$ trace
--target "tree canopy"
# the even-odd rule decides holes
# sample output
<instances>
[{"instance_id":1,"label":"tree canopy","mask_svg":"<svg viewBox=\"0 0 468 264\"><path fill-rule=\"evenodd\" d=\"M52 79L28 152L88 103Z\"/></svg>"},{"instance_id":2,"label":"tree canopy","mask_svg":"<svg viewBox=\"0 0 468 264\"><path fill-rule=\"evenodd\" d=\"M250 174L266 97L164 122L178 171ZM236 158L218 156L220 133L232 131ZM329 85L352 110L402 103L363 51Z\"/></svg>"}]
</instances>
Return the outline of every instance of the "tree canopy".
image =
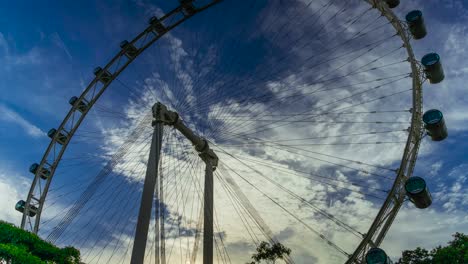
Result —
<instances>
[{"instance_id":1,"label":"tree canopy","mask_svg":"<svg viewBox=\"0 0 468 264\"><path fill-rule=\"evenodd\" d=\"M403 251L402 256L395 264L464 264L468 263L468 236L462 233L457 232L453 236L453 240L449 242L447 246L443 247L439 246L429 251L425 249L419 247L413 250L407 250Z\"/></svg>"},{"instance_id":2,"label":"tree canopy","mask_svg":"<svg viewBox=\"0 0 468 264\"><path fill-rule=\"evenodd\" d=\"M278 242L271 245L267 242L261 242L259 246L257 247L256 252L252 257L254 261L250 263L247 264L250 264L261 263L261 261L265 261L267 263L274 263L279 259L284 259L285 257L290 255L291 251L291 250L280 243Z\"/></svg>"},{"instance_id":3,"label":"tree canopy","mask_svg":"<svg viewBox=\"0 0 468 264\"><path fill-rule=\"evenodd\" d=\"M70 264L80 264L80 252L76 249L72 247L59 248L52 244L43 240L34 234L16 227L12 224L0 220L0 259L10 264L47 264L51 263Z\"/></svg>"}]
</instances>

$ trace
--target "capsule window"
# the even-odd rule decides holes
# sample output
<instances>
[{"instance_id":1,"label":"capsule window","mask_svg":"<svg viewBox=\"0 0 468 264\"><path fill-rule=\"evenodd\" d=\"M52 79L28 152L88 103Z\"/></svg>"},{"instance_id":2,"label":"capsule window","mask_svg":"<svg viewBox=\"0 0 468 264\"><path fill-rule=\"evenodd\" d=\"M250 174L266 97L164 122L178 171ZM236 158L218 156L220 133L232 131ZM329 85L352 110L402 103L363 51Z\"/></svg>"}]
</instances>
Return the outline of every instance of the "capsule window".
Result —
<instances>
[{"instance_id":1,"label":"capsule window","mask_svg":"<svg viewBox=\"0 0 468 264\"><path fill-rule=\"evenodd\" d=\"M432 109L427 111L423 114L423 123L428 135L430 136L433 141L441 141L447 138L448 134L446 125L443 116L442 112L436 109Z\"/></svg>"},{"instance_id":2,"label":"capsule window","mask_svg":"<svg viewBox=\"0 0 468 264\"><path fill-rule=\"evenodd\" d=\"M121 48L123 49L130 43L126 40L125 40L121 42L120 45Z\"/></svg>"},{"instance_id":3,"label":"capsule window","mask_svg":"<svg viewBox=\"0 0 468 264\"><path fill-rule=\"evenodd\" d=\"M94 74L101 82L105 84L111 81L112 76L108 71L101 68L102 67L98 67L93 70Z\"/></svg>"},{"instance_id":4,"label":"capsule window","mask_svg":"<svg viewBox=\"0 0 468 264\"><path fill-rule=\"evenodd\" d=\"M15 210L16 210L22 213L24 212L26 206L26 202L23 200L21 200L17 202L15 206ZM30 207L28 211L28 215L31 217L33 217L35 216L37 211L37 207L30 205Z\"/></svg>"},{"instance_id":5,"label":"capsule window","mask_svg":"<svg viewBox=\"0 0 468 264\"><path fill-rule=\"evenodd\" d=\"M33 164L29 167L29 171L34 174L36 173L39 166L39 164L35 163Z\"/></svg>"},{"instance_id":6,"label":"capsule window","mask_svg":"<svg viewBox=\"0 0 468 264\"><path fill-rule=\"evenodd\" d=\"M372 248L367 252L366 257L366 264L391 264L391 262L385 251L379 248Z\"/></svg>"},{"instance_id":7,"label":"capsule window","mask_svg":"<svg viewBox=\"0 0 468 264\"><path fill-rule=\"evenodd\" d=\"M149 23L151 26L151 30L154 31L159 34L164 34L167 30L165 26L162 23L157 17L154 16L149 19Z\"/></svg>"},{"instance_id":8,"label":"capsule window","mask_svg":"<svg viewBox=\"0 0 468 264\"><path fill-rule=\"evenodd\" d=\"M15 206L15 208L18 212L19 211L23 212L25 207L25 203L26 204L24 200L21 200L17 202Z\"/></svg>"},{"instance_id":9,"label":"capsule window","mask_svg":"<svg viewBox=\"0 0 468 264\"><path fill-rule=\"evenodd\" d=\"M194 5L193 4L193 0L179 0L180 3L182 7L185 14L188 15L192 15L196 13L196 9Z\"/></svg>"},{"instance_id":10,"label":"capsule window","mask_svg":"<svg viewBox=\"0 0 468 264\"><path fill-rule=\"evenodd\" d=\"M429 124L436 124L443 120L443 114L439 110L433 109L424 113L423 118L424 123Z\"/></svg>"},{"instance_id":11,"label":"capsule window","mask_svg":"<svg viewBox=\"0 0 468 264\"><path fill-rule=\"evenodd\" d=\"M59 132L54 128L51 129L47 132L49 133L47 133L50 138L54 138L54 136L58 133L58 134L56 138L57 142L62 145L67 141L67 136L63 133Z\"/></svg>"},{"instance_id":12,"label":"capsule window","mask_svg":"<svg viewBox=\"0 0 468 264\"><path fill-rule=\"evenodd\" d=\"M398 6L400 4L400 0L385 0L385 1L390 8L394 8Z\"/></svg>"},{"instance_id":13,"label":"capsule window","mask_svg":"<svg viewBox=\"0 0 468 264\"><path fill-rule=\"evenodd\" d=\"M432 203L432 198L428 189L426 183L424 179L420 177L410 177L405 183L405 188L407 195L410 199L410 201L414 203L417 208L423 209L429 207Z\"/></svg>"},{"instance_id":14,"label":"capsule window","mask_svg":"<svg viewBox=\"0 0 468 264\"><path fill-rule=\"evenodd\" d=\"M419 10L413 10L406 15L406 21L408 25L410 32L414 39L421 39L425 37L427 33L422 12Z\"/></svg>"},{"instance_id":15,"label":"capsule window","mask_svg":"<svg viewBox=\"0 0 468 264\"><path fill-rule=\"evenodd\" d=\"M74 96L72 97L71 97L69 101L70 105L75 106L76 103L77 105L77 110L83 113L88 110L88 104L82 101L79 101L78 97Z\"/></svg>"},{"instance_id":16,"label":"capsule window","mask_svg":"<svg viewBox=\"0 0 468 264\"><path fill-rule=\"evenodd\" d=\"M78 100L78 97L74 96L69 99L69 104L73 106Z\"/></svg>"},{"instance_id":17,"label":"capsule window","mask_svg":"<svg viewBox=\"0 0 468 264\"><path fill-rule=\"evenodd\" d=\"M50 171L48 169L44 168L42 168L40 173L39 176L43 179L47 179L50 175ZM36 174L40 164L34 163L29 167L29 171L34 174Z\"/></svg>"},{"instance_id":18,"label":"capsule window","mask_svg":"<svg viewBox=\"0 0 468 264\"><path fill-rule=\"evenodd\" d=\"M53 128L49 130L47 134L50 138L53 138L54 134L55 136L56 131L57 130Z\"/></svg>"},{"instance_id":19,"label":"capsule window","mask_svg":"<svg viewBox=\"0 0 468 264\"><path fill-rule=\"evenodd\" d=\"M440 83L445 77L441 62L440 61L440 56L436 53L428 53L430 54L426 54L422 59L421 62L424 67L424 69L426 76L430 81L430 83L434 84L436 83Z\"/></svg>"},{"instance_id":20,"label":"capsule window","mask_svg":"<svg viewBox=\"0 0 468 264\"><path fill-rule=\"evenodd\" d=\"M138 50L134 45L130 43L126 40L125 40L120 43L120 46L124 52L124 53L127 57L131 59L136 57L137 53L138 55Z\"/></svg>"}]
</instances>

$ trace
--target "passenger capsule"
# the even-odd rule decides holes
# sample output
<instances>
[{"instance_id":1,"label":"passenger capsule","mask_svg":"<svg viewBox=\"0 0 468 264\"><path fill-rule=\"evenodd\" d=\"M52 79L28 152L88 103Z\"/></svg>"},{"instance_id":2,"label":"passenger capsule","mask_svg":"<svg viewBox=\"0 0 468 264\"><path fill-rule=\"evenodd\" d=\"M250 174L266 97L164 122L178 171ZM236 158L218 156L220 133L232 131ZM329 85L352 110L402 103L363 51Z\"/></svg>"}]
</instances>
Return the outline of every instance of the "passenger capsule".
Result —
<instances>
[{"instance_id":1,"label":"passenger capsule","mask_svg":"<svg viewBox=\"0 0 468 264\"><path fill-rule=\"evenodd\" d=\"M67 136L62 133L59 132L57 138L56 138L58 143L62 145L64 145L67 140ZM54 138L54 137L57 132L57 130L53 128L49 130L48 133L47 133L50 138Z\"/></svg>"},{"instance_id":2,"label":"passenger capsule","mask_svg":"<svg viewBox=\"0 0 468 264\"><path fill-rule=\"evenodd\" d=\"M82 101L77 102L79 98L75 96L72 96L69 101L70 105L75 106L73 105L78 104L76 109L82 113L86 112L88 108L88 104Z\"/></svg>"},{"instance_id":3,"label":"passenger capsule","mask_svg":"<svg viewBox=\"0 0 468 264\"><path fill-rule=\"evenodd\" d=\"M385 251L379 248L372 248L367 252L366 257L366 264L391 264L393 263L387 255Z\"/></svg>"},{"instance_id":4,"label":"passenger capsule","mask_svg":"<svg viewBox=\"0 0 468 264\"><path fill-rule=\"evenodd\" d=\"M406 15L406 21L409 27L409 29L414 39L421 39L425 37L427 33L422 13L420 10L413 10Z\"/></svg>"},{"instance_id":5,"label":"passenger capsule","mask_svg":"<svg viewBox=\"0 0 468 264\"><path fill-rule=\"evenodd\" d=\"M120 46L124 52L125 55L130 59L135 58L138 53L138 49L132 44L130 43L126 40L125 40L120 43Z\"/></svg>"},{"instance_id":6,"label":"passenger capsule","mask_svg":"<svg viewBox=\"0 0 468 264\"><path fill-rule=\"evenodd\" d=\"M424 56L421 61L422 65L424 66L424 70L427 78L429 79L431 84L440 83L443 79L444 81L444 73L440 60L440 56L436 53L429 53Z\"/></svg>"},{"instance_id":7,"label":"passenger capsule","mask_svg":"<svg viewBox=\"0 0 468 264\"><path fill-rule=\"evenodd\" d=\"M410 201L414 203L416 207L422 209L426 208L430 206L432 202L432 200L431 196L424 179L420 177L411 177L406 181L405 186L405 188L407 195L410 199Z\"/></svg>"},{"instance_id":8,"label":"passenger capsule","mask_svg":"<svg viewBox=\"0 0 468 264\"><path fill-rule=\"evenodd\" d=\"M17 202L15 206L15 209L20 212L23 213L25 209L26 203L24 200L21 200ZM37 211L37 207L30 205L30 207L28 211L28 215L31 217L34 217L36 215Z\"/></svg>"},{"instance_id":9,"label":"passenger capsule","mask_svg":"<svg viewBox=\"0 0 468 264\"><path fill-rule=\"evenodd\" d=\"M394 8L398 6L400 4L400 0L385 0L385 1L390 8Z\"/></svg>"},{"instance_id":10,"label":"passenger capsule","mask_svg":"<svg viewBox=\"0 0 468 264\"><path fill-rule=\"evenodd\" d=\"M433 141L441 141L448 137L447 127L446 127L442 112L436 109L432 109L427 111L423 114L423 119L424 125L428 135L430 136Z\"/></svg>"},{"instance_id":11,"label":"passenger capsule","mask_svg":"<svg viewBox=\"0 0 468 264\"><path fill-rule=\"evenodd\" d=\"M100 81L105 84L109 82L112 78L112 75L106 70L104 70L100 67L96 67L93 72L94 74L99 80Z\"/></svg>"},{"instance_id":12,"label":"passenger capsule","mask_svg":"<svg viewBox=\"0 0 468 264\"><path fill-rule=\"evenodd\" d=\"M188 15L192 15L196 13L196 9L194 5L193 4L193 0L179 0L180 3L182 7L185 14Z\"/></svg>"},{"instance_id":13,"label":"passenger capsule","mask_svg":"<svg viewBox=\"0 0 468 264\"><path fill-rule=\"evenodd\" d=\"M39 176L43 179L47 179L50 175L50 171L48 169L44 168L42 168L40 174L39 172ZM39 167L39 165L40 164L34 163L29 167L29 171L35 175Z\"/></svg>"},{"instance_id":14,"label":"passenger capsule","mask_svg":"<svg viewBox=\"0 0 468 264\"><path fill-rule=\"evenodd\" d=\"M151 30L152 30L161 35L162 34L164 34L167 30L165 26L162 23L157 17L154 16L149 19L149 23L151 26Z\"/></svg>"}]
</instances>

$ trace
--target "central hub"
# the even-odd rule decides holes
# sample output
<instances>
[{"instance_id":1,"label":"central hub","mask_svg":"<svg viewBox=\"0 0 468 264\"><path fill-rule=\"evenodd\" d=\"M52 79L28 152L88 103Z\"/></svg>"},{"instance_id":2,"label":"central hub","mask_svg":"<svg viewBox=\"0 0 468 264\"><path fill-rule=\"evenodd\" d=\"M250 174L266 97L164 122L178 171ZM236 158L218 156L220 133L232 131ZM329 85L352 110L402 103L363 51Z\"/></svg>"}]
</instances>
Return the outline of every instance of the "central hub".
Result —
<instances>
[{"instance_id":1,"label":"central hub","mask_svg":"<svg viewBox=\"0 0 468 264\"><path fill-rule=\"evenodd\" d=\"M157 123L161 123L165 125L173 126L175 128L185 136L193 145L195 149L199 154L203 161L211 166L214 171L218 164L218 157L214 152L209 146L207 140L201 137L196 134L189 128L184 124L177 113L170 110L163 104L157 101L152 108L153 116L154 117L153 124Z\"/></svg>"},{"instance_id":2,"label":"central hub","mask_svg":"<svg viewBox=\"0 0 468 264\"><path fill-rule=\"evenodd\" d=\"M164 104L158 102L153 105L152 109L154 120L153 122L162 123L165 125L172 125L172 126L178 121L179 117L177 113L169 110L167 108Z\"/></svg>"}]
</instances>

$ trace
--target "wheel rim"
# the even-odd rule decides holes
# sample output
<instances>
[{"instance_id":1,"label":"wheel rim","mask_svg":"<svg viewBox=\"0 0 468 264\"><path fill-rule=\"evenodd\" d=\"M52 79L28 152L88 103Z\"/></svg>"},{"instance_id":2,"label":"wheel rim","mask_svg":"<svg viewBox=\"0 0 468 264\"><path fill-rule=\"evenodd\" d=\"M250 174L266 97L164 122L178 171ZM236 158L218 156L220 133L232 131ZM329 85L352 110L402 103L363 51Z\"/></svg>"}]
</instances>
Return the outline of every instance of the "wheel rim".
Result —
<instances>
[{"instance_id":1,"label":"wheel rim","mask_svg":"<svg viewBox=\"0 0 468 264\"><path fill-rule=\"evenodd\" d=\"M363 258L365 253L371 245L378 245L380 244L394 217L394 214L390 215L389 210L396 213L404 198L404 196L401 192L404 180L411 177L419 146L419 141L422 135L422 127L421 120L422 112L421 108L422 102L421 88L422 78L420 75L420 69L409 44L410 39L405 28L396 18L389 8L381 1L367 1L388 18L395 29L399 32L409 56L409 61L412 68L412 89L413 93L412 110L412 120L408 138L403 156L401 165L398 171L397 177L389 194L371 228L355 252L351 257L351 260L356 259ZM37 232L39 227L41 211L51 181L60 159L63 154L68 143L84 118L84 116L77 121L71 121L77 128L67 130L68 121L73 119L72 117L79 115L80 109L77 103L73 107L57 130L68 133L65 141L62 145L63 150L56 155L58 157L57 162L50 164L47 157L52 153L60 140L59 136L53 136L53 140L49 146L43 159L40 164L39 168L48 168L51 174L44 187L41 191L43 198L39 198L38 203L34 203L35 193L37 186L36 182L40 182L40 175L36 174L35 180L31 188L31 191L26 202L31 205L38 205L38 211L32 231ZM83 102L90 108L104 91L121 72L132 62L134 58L129 58L125 51L121 51L103 70L95 72L101 77L96 77L91 83L86 90L78 99L79 102ZM119 60L125 57L128 59L127 64L123 67L114 72L109 71L111 77L110 81L102 80L106 78L101 72L111 69L114 63L120 64ZM145 34L155 34L156 40L148 42L139 47L140 54L162 35L149 33L150 26L134 39L142 39ZM262 121L269 122L269 126L277 122L277 127L281 127L281 122L289 120L287 118L282 119ZM23 216L22 227L27 229L27 211L25 211ZM287 147L294 150L303 145L283 145L280 142L279 147ZM200 11L207 9L219 1L215 1L202 7ZM179 7L168 14L182 12L182 9ZM395 196L399 202L395 204L391 201ZM348 162L363 162L358 160L347 159ZM247 121L242 119L242 116L238 116L238 122ZM93 92L93 87L96 87L102 84L101 91L98 87ZM333 242L326 239L322 238L332 246ZM92 93L92 99L85 96L89 93ZM343 250L342 253L348 256L349 252ZM145 122L151 120L151 117L146 117ZM238 132L243 126L239 125L237 129ZM192 16L186 16L182 22ZM259 141L254 140L253 144L258 144ZM266 128L260 125L257 129ZM137 41L132 41L129 43L137 43ZM341 247L335 248L339 251ZM223 111L219 115L223 116ZM352 112L348 114L358 114ZM322 234L317 233L318 237Z\"/></svg>"}]
</instances>

